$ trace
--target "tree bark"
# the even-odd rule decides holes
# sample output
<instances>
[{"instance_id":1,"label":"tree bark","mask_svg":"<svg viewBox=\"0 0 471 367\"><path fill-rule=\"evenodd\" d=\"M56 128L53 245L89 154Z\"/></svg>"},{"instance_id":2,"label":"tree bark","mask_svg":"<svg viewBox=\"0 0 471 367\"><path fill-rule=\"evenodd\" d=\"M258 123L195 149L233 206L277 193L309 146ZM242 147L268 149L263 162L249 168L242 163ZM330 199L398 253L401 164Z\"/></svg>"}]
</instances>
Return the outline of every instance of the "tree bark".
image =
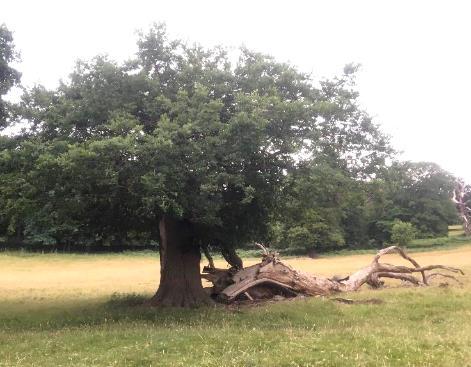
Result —
<instances>
[{"instance_id":1,"label":"tree bark","mask_svg":"<svg viewBox=\"0 0 471 367\"><path fill-rule=\"evenodd\" d=\"M223 257L231 267L238 270L243 269L243 262L241 258L239 257L234 248L230 247L225 247L223 244L221 247L221 253Z\"/></svg>"},{"instance_id":2,"label":"tree bark","mask_svg":"<svg viewBox=\"0 0 471 367\"><path fill-rule=\"evenodd\" d=\"M168 217L164 217L159 221L160 239L160 245L159 249L160 253L161 275L159 287L155 295L151 300L151 305L179 307L194 307L206 304L210 304L212 302L209 296L204 290L202 286L200 274L200 264L201 256L199 247L194 242L191 226L188 222L176 220Z\"/></svg>"}]
</instances>

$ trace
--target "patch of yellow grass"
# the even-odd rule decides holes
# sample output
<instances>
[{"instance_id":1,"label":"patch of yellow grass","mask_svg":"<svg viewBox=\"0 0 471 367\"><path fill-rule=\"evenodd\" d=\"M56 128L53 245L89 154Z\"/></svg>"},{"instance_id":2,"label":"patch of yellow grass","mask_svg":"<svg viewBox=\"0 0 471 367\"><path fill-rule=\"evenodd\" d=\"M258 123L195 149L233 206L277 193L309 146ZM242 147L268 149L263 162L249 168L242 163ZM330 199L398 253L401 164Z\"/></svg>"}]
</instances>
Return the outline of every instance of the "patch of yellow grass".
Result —
<instances>
[{"instance_id":1,"label":"patch of yellow grass","mask_svg":"<svg viewBox=\"0 0 471 367\"><path fill-rule=\"evenodd\" d=\"M26 258L2 255L2 261L0 261L1 270L0 283L0 299L11 299L30 298L38 300L49 298L70 298L74 297L93 298L107 296L115 292L124 292L147 293L155 289L159 279L159 262L157 258L147 257L120 257L92 256L88 259L82 259L73 262L64 256L49 262L48 255L30 257Z\"/></svg>"},{"instance_id":2,"label":"patch of yellow grass","mask_svg":"<svg viewBox=\"0 0 471 367\"><path fill-rule=\"evenodd\" d=\"M113 293L136 293L151 294L155 291L159 281L159 262L157 257L148 256L114 256L100 255L75 257L71 255L58 256L52 255L42 255L27 257L23 257L12 254L0 254L0 300L21 301L27 300L39 303L53 299L62 300L66 299L73 300L108 297ZM341 275L347 275L368 264L372 260L373 254L363 255L340 256L316 259L304 258L291 258L284 261L293 267L301 271L328 276L336 274ZM459 248L443 251L436 251L416 253L412 256L422 265L437 264L444 264L467 269L471 268L471 246L464 246ZM396 256L386 256L383 261L398 264L406 264ZM217 260L215 266L222 267L228 266L221 260ZM260 259L245 260L245 265L253 264Z\"/></svg>"}]
</instances>

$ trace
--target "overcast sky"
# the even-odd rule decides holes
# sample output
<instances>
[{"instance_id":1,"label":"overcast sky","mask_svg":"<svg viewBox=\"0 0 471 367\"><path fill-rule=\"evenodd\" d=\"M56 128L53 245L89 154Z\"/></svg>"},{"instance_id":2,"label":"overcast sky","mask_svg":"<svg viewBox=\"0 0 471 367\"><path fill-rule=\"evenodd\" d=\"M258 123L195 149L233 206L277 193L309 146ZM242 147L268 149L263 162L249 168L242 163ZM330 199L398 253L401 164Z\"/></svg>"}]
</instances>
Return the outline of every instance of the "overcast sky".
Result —
<instances>
[{"instance_id":1,"label":"overcast sky","mask_svg":"<svg viewBox=\"0 0 471 367\"><path fill-rule=\"evenodd\" d=\"M397 1L335 1L331 0L319 1L203 1L154 0L112 1L45 1L0 0L0 23L4 22L14 35L16 45L22 56L22 62L18 67L23 74L23 85L40 83L52 88L72 70L75 60L79 58L85 59L105 53L118 60L129 58L135 51L136 29L147 29L152 22L166 22L170 35L208 46L219 44L234 47L245 45L252 49L271 54L281 61L288 61L316 77L328 77L340 72L347 62L362 63L358 84L363 106L392 138L394 147L404 152L401 159L433 161L471 183L471 126L469 109L471 105L471 6L468 1Z\"/></svg>"}]
</instances>

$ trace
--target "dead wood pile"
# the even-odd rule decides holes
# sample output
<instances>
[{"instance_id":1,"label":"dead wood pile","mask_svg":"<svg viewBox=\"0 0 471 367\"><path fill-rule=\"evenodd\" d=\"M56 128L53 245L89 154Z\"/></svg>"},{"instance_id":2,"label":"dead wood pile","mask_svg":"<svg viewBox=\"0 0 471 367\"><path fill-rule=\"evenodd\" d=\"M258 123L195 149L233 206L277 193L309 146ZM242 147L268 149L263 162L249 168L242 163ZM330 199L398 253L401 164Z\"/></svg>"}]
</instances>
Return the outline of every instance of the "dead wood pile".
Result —
<instances>
[{"instance_id":1,"label":"dead wood pile","mask_svg":"<svg viewBox=\"0 0 471 367\"><path fill-rule=\"evenodd\" d=\"M366 284L374 288L382 287L384 283L381 279L388 278L399 279L405 283L417 286L427 286L433 278L441 277L459 282L457 278L449 273L464 274L461 269L442 265L435 265L421 266L405 252L402 248L395 246L388 247L379 251L369 265L346 277L327 278L297 271L280 260L277 253L267 251L263 246L259 245L263 252L262 259L260 263L238 270L233 268L229 269L219 269L212 267L204 267L202 278L209 280L213 285L211 292L212 297L220 302L229 303L240 301L252 301L266 299L279 299L300 296L329 296L337 293L355 291ZM387 254L397 254L411 263L411 266L394 265L380 262L380 258Z\"/></svg>"}]
</instances>

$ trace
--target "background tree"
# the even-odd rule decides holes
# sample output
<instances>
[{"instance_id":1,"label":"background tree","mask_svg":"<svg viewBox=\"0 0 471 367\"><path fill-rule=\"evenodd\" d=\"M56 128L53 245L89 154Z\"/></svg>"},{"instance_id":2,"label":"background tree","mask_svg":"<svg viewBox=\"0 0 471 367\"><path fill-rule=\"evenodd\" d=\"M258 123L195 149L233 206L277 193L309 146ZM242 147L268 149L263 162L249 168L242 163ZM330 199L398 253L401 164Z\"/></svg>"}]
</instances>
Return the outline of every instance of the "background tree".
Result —
<instances>
[{"instance_id":1,"label":"background tree","mask_svg":"<svg viewBox=\"0 0 471 367\"><path fill-rule=\"evenodd\" d=\"M449 199L453 189L454 177L434 163L422 162L396 162L382 171L378 178L370 183L368 191L369 198L368 202L369 224L368 237L378 239L380 244L391 241L391 228L396 219L414 224L420 237L446 236L448 232L448 225L456 222L456 211Z\"/></svg>"},{"instance_id":2,"label":"background tree","mask_svg":"<svg viewBox=\"0 0 471 367\"><path fill-rule=\"evenodd\" d=\"M325 163L311 161L298 166L289 176L280 201L283 208L272 220L271 235L270 241L271 245L279 249L289 249L289 252L304 253L309 250L322 251L338 248L348 244L352 246L366 243L364 236L366 232L365 214L363 211L365 203L365 199L361 183L349 177L340 168L332 167Z\"/></svg>"},{"instance_id":3,"label":"background tree","mask_svg":"<svg viewBox=\"0 0 471 367\"><path fill-rule=\"evenodd\" d=\"M297 253L305 253L309 250L322 251L343 247L364 248L370 246L379 247L392 241L392 229L397 220L411 222L421 237L447 236L448 225L457 222L456 212L449 200L453 186L454 178L435 164L430 163L394 162L390 167L383 164L374 176L366 179L358 178L357 173L366 171L350 171L340 164L332 165L329 160L322 161L322 156L314 160L300 164L288 175L281 199L283 210L279 211L280 215L272 217L271 244L280 250Z\"/></svg>"},{"instance_id":4,"label":"background tree","mask_svg":"<svg viewBox=\"0 0 471 367\"><path fill-rule=\"evenodd\" d=\"M14 47L12 34L3 23L0 27L0 129L6 126L9 115L9 103L3 100L4 95L6 95L11 88L19 83L21 74L11 66L11 63L17 60L18 56Z\"/></svg>"}]
</instances>

